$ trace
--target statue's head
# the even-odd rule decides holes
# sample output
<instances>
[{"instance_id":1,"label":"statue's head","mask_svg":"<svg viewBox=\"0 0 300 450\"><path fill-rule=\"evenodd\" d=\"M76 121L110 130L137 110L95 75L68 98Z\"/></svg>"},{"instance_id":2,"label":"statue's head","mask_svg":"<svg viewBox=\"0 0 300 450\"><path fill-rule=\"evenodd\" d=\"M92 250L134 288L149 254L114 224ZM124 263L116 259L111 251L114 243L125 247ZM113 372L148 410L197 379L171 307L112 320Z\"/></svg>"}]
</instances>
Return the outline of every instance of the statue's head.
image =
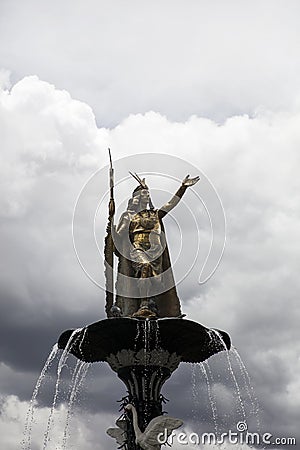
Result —
<instances>
[{"instance_id":1,"label":"statue's head","mask_svg":"<svg viewBox=\"0 0 300 450\"><path fill-rule=\"evenodd\" d=\"M138 212L140 208L140 196L138 195L134 195L134 192L128 202L127 210L131 211Z\"/></svg>"},{"instance_id":2,"label":"statue's head","mask_svg":"<svg viewBox=\"0 0 300 450\"><path fill-rule=\"evenodd\" d=\"M146 186L145 178L141 179L137 174L133 174L129 172L139 183L139 184L134 190L132 194L131 205L132 209L137 210L140 208L146 207L149 204L150 209L154 209L154 207L150 197L149 189L147 185Z\"/></svg>"},{"instance_id":3,"label":"statue's head","mask_svg":"<svg viewBox=\"0 0 300 450\"><path fill-rule=\"evenodd\" d=\"M133 195L132 193L133 198L139 198L140 201L144 203L149 203L150 195L149 190L148 188L144 188L140 186L139 186L133 191Z\"/></svg>"}]
</instances>

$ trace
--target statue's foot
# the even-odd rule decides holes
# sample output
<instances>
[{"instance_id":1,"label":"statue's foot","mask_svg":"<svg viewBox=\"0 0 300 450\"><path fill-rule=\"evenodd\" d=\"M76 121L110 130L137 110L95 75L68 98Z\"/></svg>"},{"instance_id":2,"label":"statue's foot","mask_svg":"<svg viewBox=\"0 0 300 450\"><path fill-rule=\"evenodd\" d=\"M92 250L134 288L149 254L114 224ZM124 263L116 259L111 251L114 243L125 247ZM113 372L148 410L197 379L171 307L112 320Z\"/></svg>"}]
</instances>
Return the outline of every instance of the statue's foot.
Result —
<instances>
[{"instance_id":1,"label":"statue's foot","mask_svg":"<svg viewBox=\"0 0 300 450\"><path fill-rule=\"evenodd\" d=\"M137 312L132 315L133 318L143 318L145 319L150 318L154 319L157 318L157 314L151 310L146 306L142 306Z\"/></svg>"}]
</instances>

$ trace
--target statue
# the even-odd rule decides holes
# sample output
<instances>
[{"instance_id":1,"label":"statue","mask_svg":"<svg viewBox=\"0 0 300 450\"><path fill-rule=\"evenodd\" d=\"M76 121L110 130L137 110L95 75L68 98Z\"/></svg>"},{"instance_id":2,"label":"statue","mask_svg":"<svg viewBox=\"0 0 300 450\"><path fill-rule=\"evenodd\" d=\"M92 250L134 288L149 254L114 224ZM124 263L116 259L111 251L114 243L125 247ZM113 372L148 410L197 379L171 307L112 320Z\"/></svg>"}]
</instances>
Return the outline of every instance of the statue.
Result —
<instances>
[{"instance_id":1,"label":"statue","mask_svg":"<svg viewBox=\"0 0 300 450\"><path fill-rule=\"evenodd\" d=\"M109 209L110 224L108 230L113 242L113 252L118 258L118 274L116 284L116 299L114 305L110 305L109 316L116 316L116 312L123 317L142 317L146 318L165 317L179 317L181 313L179 299L177 295L164 228L162 220L178 203L188 187L198 182L199 177L191 178L187 174L178 190L168 203L158 209L154 208L150 196L149 189L145 181L136 174L130 174L140 183L134 190L128 202L127 210L121 215L118 225L113 225L115 210L112 194Z\"/></svg>"}]
</instances>

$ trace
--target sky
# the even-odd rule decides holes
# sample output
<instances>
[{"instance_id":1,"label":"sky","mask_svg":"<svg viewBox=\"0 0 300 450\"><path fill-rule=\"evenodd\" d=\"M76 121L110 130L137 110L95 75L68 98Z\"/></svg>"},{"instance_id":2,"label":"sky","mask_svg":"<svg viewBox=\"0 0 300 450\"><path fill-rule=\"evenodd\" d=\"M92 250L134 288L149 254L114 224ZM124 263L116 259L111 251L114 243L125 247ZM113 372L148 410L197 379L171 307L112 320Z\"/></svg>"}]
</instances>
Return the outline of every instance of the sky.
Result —
<instances>
[{"instance_id":1,"label":"sky","mask_svg":"<svg viewBox=\"0 0 300 450\"><path fill-rule=\"evenodd\" d=\"M299 443L300 370L299 319L299 245L300 43L300 6L298 1L207 1L81 1L0 0L0 187L1 260L0 371L0 445L5 450L20 448L27 411L36 381L52 347L64 329L80 327L104 318L104 292L83 271L73 247L72 220L77 199L90 179L95 181L92 209L81 209L77 222L79 256L89 274L102 273L103 260L95 252L94 232L100 249L105 235L106 207L101 195L107 191L107 147L111 148L120 185L116 186L117 215L123 210L136 182L122 178L124 166L141 173L149 166L148 179L155 205L172 194L186 174L188 164L195 169L191 176L200 175L197 191L215 219L217 249L211 265L215 263L223 243L222 214L213 207L216 195L205 197L207 185L218 193L226 215L226 248L218 268L205 284L198 284L198 265L178 287L183 312L192 320L227 331L247 367L259 406L261 430L277 436L296 437ZM90 368L74 407L69 426L68 448L83 450L116 448L105 432L119 416L117 401L125 394L125 388L105 363ZM201 368L182 363L163 389L169 414L184 421L186 430L197 432L211 430L214 426L206 384ZM176 279L188 267L196 244L203 260L210 241L209 219L203 206L190 189L165 224ZM240 416L235 389L225 354L210 358L211 394L215 397L220 430L233 429ZM55 387L56 358L41 386L32 431L32 450L42 449ZM63 448L66 412L65 398L75 361L71 358L62 375L63 379L47 449ZM256 419L236 357L232 354L231 359L251 427L255 427ZM175 449L196 447L176 444ZM98 207L95 224L91 214Z\"/></svg>"}]
</instances>

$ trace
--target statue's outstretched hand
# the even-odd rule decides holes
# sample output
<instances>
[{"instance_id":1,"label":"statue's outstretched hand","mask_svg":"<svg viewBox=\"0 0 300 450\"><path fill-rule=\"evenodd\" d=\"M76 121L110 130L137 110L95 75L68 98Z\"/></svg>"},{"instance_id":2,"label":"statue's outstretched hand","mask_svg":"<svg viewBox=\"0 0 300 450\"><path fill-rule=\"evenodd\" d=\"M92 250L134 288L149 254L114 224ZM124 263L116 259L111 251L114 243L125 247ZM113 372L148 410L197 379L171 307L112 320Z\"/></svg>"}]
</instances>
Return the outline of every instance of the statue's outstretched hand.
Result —
<instances>
[{"instance_id":1,"label":"statue's outstretched hand","mask_svg":"<svg viewBox=\"0 0 300 450\"><path fill-rule=\"evenodd\" d=\"M189 178L190 176L191 175L187 175L182 182L182 185L187 187L195 185L199 180L200 178L201 177L197 176L193 178Z\"/></svg>"}]
</instances>

